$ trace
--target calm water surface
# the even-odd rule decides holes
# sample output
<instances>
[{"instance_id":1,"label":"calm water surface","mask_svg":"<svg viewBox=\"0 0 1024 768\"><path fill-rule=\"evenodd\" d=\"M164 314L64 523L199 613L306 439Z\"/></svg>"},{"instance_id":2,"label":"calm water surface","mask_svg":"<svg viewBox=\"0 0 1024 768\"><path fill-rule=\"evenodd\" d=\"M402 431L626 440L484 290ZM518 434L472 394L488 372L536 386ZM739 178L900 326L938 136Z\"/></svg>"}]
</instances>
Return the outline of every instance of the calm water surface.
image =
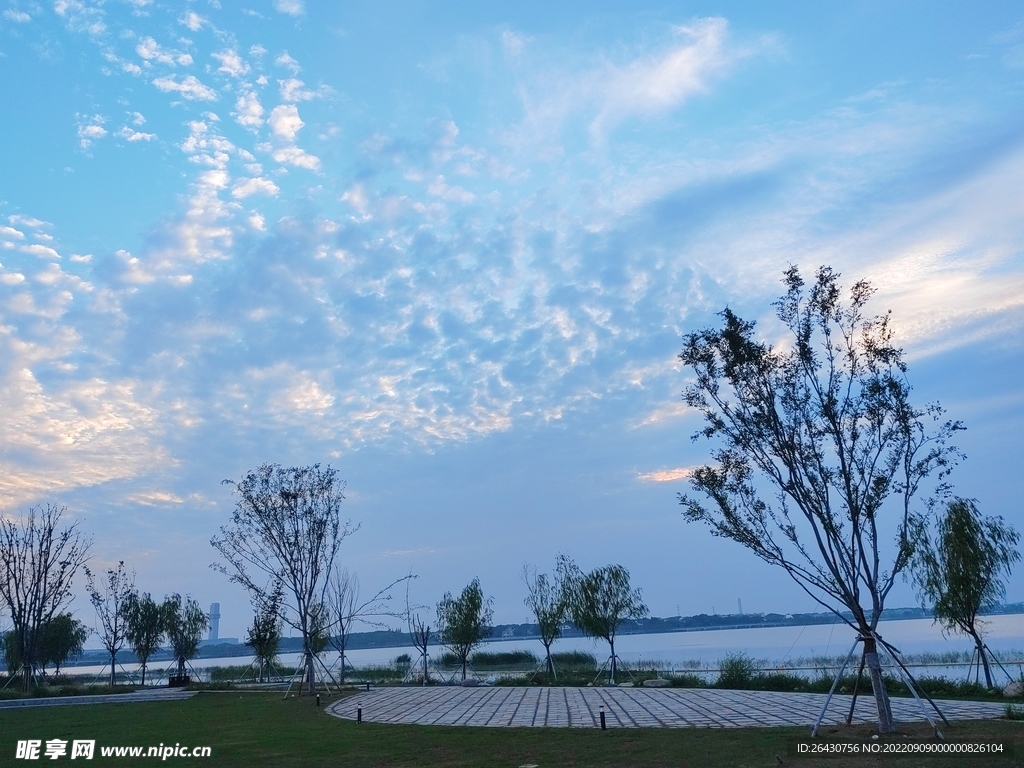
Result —
<instances>
[{"instance_id":1,"label":"calm water surface","mask_svg":"<svg viewBox=\"0 0 1024 768\"><path fill-rule=\"evenodd\" d=\"M771 666L817 656L846 656L855 638L853 631L841 624L788 627L702 631L620 636L615 643L618 655L627 662L652 661L671 669L682 669L695 661L713 667L718 660L730 653L741 653L766 662ZM883 622L879 624L880 635L904 654L960 652L971 653L972 643L958 635L943 636L941 629L928 619ZM1024 659L1024 614L991 616L986 621L986 640L989 647L1003 658ZM415 658L417 651L411 647L354 650L346 655L355 667L387 664L400 654L406 653ZM608 644L580 637L558 640L552 648L556 651L583 651L592 653L601 661L608 657ZM541 657L544 649L538 640L513 640L487 642L482 649L490 652L528 650ZM196 668L245 665L251 663L251 657L194 660ZM68 670L78 674L99 673L101 667L76 667ZM298 664L299 654L285 654L280 658L284 665ZM325 659L328 666L336 661L337 654L328 654ZM151 670L163 669L166 661L150 666ZM138 665L128 664L124 668L133 672ZM435 646L430 653L438 655L443 650Z\"/></svg>"}]
</instances>

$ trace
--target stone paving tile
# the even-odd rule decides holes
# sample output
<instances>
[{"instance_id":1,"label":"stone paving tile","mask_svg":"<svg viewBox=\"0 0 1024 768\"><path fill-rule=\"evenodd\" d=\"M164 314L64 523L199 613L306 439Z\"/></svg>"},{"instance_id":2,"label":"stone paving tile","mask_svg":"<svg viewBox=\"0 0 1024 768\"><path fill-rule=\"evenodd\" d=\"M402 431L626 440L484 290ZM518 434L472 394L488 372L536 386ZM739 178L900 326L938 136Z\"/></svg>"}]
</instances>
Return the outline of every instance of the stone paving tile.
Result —
<instances>
[{"instance_id":1,"label":"stone paving tile","mask_svg":"<svg viewBox=\"0 0 1024 768\"><path fill-rule=\"evenodd\" d=\"M337 717L355 720L358 707L363 708L363 720L370 722L476 726L481 727L599 727L602 706L608 728L674 727L810 726L816 721L827 696L814 694L696 689L493 687L495 688L423 687L419 688L380 688L336 702L328 711ZM948 719L980 719L1000 717L1004 712L1004 705L984 702L936 701ZM926 720L919 703L913 699L891 699L893 714L898 723ZM831 700L823 722L831 724L844 722L850 709L851 697L837 695ZM870 695L858 697L854 713L854 723L870 723L875 721L874 702Z\"/></svg>"}]
</instances>

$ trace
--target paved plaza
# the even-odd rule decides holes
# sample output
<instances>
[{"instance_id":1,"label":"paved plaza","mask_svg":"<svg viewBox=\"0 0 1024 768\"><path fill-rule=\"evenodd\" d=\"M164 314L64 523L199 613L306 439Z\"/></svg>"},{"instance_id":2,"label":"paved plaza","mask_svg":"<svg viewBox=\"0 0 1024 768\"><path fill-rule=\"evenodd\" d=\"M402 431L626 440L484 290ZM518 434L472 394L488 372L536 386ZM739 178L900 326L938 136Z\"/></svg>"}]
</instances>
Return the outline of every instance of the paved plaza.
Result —
<instances>
[{"instance_id":1,"label":"paved plaza","mask_svg":"<svg viewBox=\"0 0 1024 768\"><path fill-rule=\"evenodd\" d=\"M670 688L657 689L588 687L584 688L534 687L403 687L374 689L334 703L329 711L337 717L354 720L360 707L364 722L499 727L600 727L600 712L603 707L608 728L676 727L813 726L827 697L817 694ZM995 718L1005 714L1005 705L985 702L936 701L949 720ZM899 722L926 720L916 699L892 698L893 717ZM851 705L851 696L834 696L823 721L832 724L844 723ZM870 694L858 697L854 719L855 724L876 722L874 700Z\"/></svg>"}]
</instances>

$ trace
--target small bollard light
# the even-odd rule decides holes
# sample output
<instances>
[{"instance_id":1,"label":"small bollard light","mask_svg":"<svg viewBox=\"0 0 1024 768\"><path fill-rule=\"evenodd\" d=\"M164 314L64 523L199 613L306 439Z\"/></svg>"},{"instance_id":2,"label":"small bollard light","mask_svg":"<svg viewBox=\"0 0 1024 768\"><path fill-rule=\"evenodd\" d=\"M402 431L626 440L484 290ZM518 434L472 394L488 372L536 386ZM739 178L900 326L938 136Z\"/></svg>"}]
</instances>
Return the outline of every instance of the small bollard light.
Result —
<instances>
[{"instance_id":1,"label":"small bollard light","mask_svg":"<svg viewBox=\"0 0 1024 768\"><path fill-rule=\"evenodd\" d=\"M361 723L362 721L362 709L360 706L357 710L357 723Z\"/></svg>"},{"instance_id":2,"label":"small bollard light","mask_svg":"<svg viewBox=\"0 0 1024 768\"><path fill-rule=\"evenodd\" d=\"M316 696L316 707L319 708L320 708L320 696L319 692Z\"/></svg>"},{"instance_id":3,"label":"small bollard light","mask_svg":"<svg viewBox=\"0 0 1024 768\"><path fill-rule=\"evenodd\" d=\"M605 714L603 706L600 709L600 726L602 730L606 730L606 721Z\"/></svg>"}]
</instances>

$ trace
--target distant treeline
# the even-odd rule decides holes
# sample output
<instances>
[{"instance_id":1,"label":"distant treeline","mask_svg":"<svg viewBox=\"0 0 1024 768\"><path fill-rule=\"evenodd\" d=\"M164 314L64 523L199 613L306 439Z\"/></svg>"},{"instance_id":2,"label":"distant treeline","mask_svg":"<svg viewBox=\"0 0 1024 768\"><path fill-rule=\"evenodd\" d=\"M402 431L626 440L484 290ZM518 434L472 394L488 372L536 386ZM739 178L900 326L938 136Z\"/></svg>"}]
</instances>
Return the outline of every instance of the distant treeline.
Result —
<instances>
[{"instance_id":1,"label":"distant treeline","mask_svg":"<svg viewBox=\"0 0 1024 768\"><path fill-rule=\"evenodd\" d=\"M735 629L832 624L839 620L831 612L787 614L770 613L748 614L700 614L692 616L660 618L656 617L624 621L618 634L649 634L717 629ZM413 646L412 639L408 632L397 630L379 630L351 634L346 644L347 650ZM502 624L493 626L488 641L539 639L538 625L534 623ZM250 649L242 643L206 643L199 650L196 658L224 658L250 655ZM897 620L933 618L932 611L916 608L885 609L884 620ZM109 658L104 650L88 650L70 666L77 666L101 664ZM301 637L285 637L280 640L279 653L297 653L302 651ZM985 615L1024 614L1024 602L1000 605ZM151 657L150 662L169 661L173 658L170 649L165 648ZM569 623L561 635L566 638L583 637L582 633ZM119 663L132 663L136 660L130 650L125 649L118 656ZM843 612L846 617L853 618L848 612Z\"/></svg>"}]
</instances>

